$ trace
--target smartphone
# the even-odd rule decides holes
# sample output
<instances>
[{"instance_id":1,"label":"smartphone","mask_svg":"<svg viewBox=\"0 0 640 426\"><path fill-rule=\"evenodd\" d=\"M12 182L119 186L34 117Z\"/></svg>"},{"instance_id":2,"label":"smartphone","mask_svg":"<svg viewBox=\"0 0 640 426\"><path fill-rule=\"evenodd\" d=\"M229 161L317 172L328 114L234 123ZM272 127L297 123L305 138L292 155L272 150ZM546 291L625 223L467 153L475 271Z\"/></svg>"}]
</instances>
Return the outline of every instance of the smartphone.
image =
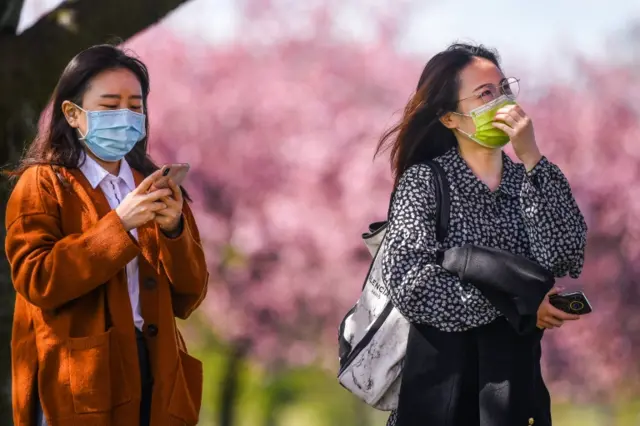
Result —
<instances>
[{"instance_id":1,"label":"smartphone","mask_svg":"<svg viewBox=\"0 0 640 426\"><path fill-rule=\"evenodd\" d=\"M175 164L167 164L163 165L162 169L162 173L161 177L156 180L152 185L157 189L162 189L168 187L168 180L171 179L176 185L180 186L184 181L189 171L190 167L189 163L177 163Z\"/></svg>"},{"instance_id":2,"label":"smartphone","mask_svg":"<svg viewBox=\"0 0 640 426\"><path fill-rule=\"evenodd\" d=\"M571 314L584 315L592 312L592 308L584 293L580 291L564 293L549 295L549 301L551 305L564 312Z\"/></svg>"}]
</instances>

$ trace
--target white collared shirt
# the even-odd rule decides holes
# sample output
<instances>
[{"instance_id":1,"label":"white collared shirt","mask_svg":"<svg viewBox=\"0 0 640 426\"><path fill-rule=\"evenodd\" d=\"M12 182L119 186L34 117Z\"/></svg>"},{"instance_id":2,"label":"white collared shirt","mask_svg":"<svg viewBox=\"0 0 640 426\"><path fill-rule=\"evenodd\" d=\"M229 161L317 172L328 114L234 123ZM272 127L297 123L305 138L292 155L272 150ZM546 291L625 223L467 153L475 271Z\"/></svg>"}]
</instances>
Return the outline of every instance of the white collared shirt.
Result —
<instances>
[{"instance_id":1,"label":"white collared shirt","mask_svg":"<svg viewBox=\"0 0 640 426\"><path fill-rule=\"evenodd\" d=\"M115 209L122 201L136 186L132 171L126 160L122 159L118 176L114 176L104 169L99 163L89 156L85 155L86 159L79 168L85 176L94 190L98 185L105 195L111 208ZM135 326L141 331L144 323L141 313L139 298L139 273L138 258L136 257L126 265L126 271L128 290ZM137 240L138 236L137 231L134 227L129 233Z\"/></svg>"}]
</instances>

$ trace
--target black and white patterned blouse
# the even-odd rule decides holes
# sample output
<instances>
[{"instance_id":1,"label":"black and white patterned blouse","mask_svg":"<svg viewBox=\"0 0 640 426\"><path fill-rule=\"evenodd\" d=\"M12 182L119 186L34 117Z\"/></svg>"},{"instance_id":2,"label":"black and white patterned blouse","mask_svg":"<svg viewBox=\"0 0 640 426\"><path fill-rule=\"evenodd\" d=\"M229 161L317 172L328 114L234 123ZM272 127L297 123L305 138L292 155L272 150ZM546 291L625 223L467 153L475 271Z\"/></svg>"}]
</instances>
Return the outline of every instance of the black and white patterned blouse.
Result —
<instances>
[{"instance_id":1,"label":"black and white patterned blouse","mask_svg":"<svg viewBox=\"0 0 640 426\"><path fill-rule=\"evenodd\" d=\"M569 274L576 278L582 270L587 228L583 217L572 195L569 184L559 168L544 158L527 174L522 164L516 164L503 153L503 175L499 187L493 192L477 178L455 148L436 159L446 172L449 182L451 207L449 233L443 248L474 244L502 249L535 260L559 277ZM493 322L499 314L474 286L461 284L458 278L435 264L435 188L431 170L427 165L419 164L409 168L400 179L392 206L382 265L385 281L394 304L411 322L428 324L444 331L461 331Z\"/></svg>"},{"instance_id":2,"label":"black and white patterned blouse","mask_svg":"<svg viewBox=\"0 0 640 426\"><path fill-rule=\"evenodd\" d=\"M474 286L460 283L458 278L435 264L435 250L471 244L503 249L536 261L559 277L569 275L575 278L580 274L583 264L587 228L583 217L573 197L568 181L558 167L544 158L528 174L522 164L516 164L503 153L503 175L499 187L493 192L477 178L455 148L436 159L446 172L450 189L450 215L449 234L442 247L435 240L435 187L431 170L427 165L420 164L410 167L400 179L391 209L383 255L382 270L391 299L398 310L411 322L427 324L444 331L457 332L488 324L501 315ZM388 425L394 424L394 412Z\"/></svg>"}]
</instances>

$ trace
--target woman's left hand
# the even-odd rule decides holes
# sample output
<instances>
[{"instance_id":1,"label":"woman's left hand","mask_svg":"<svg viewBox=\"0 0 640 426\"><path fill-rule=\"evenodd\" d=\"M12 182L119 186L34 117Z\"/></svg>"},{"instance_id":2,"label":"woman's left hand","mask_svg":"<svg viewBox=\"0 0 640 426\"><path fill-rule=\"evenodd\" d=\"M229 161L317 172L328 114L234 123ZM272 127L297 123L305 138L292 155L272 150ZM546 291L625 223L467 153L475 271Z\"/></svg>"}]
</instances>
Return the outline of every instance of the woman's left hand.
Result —
<instances>
[{"instance_id":1,"label":"woman's left hand","mask_svg":"<svg viewBox=\"0 0 640 426\"><path fill-rule=\"evenodd\" d=\"M557 294L563 289L560 287L553 287L547 294L538 309L537 314L537 327L540 329L551 329L561 327L565 321L571 321L580 319L579 315L567 313L556 308L549 302L549 295Z\"/></svg>"},{"instance_id":2,"label":"woman's left hand","mask_svg":"<svg viewBox=\"0 0 640 426\"><path fill-rule=\"evenodd\" d=\"M163 198L162 200L167 206L166 208L156 212L155 220L159 227L166 233L170 234L176 232L179 228L182 216L183 198L181 189L169 178L168 185L174 194L170 197Z\"/></svg>"},{"instance_id":3,"label":"woman's left hand","mask_svg":"<svg viewBox=\"0 0 640 426\"><path fill-rule=\"evenodd\" d=\"M532 120L518 104L506 106L498 110L495 116L493 126L503 131L509 136L516 155L523 163L528 171L532 169L539 162L542 156L537 146Z\"/></svg>"}]
</instances>

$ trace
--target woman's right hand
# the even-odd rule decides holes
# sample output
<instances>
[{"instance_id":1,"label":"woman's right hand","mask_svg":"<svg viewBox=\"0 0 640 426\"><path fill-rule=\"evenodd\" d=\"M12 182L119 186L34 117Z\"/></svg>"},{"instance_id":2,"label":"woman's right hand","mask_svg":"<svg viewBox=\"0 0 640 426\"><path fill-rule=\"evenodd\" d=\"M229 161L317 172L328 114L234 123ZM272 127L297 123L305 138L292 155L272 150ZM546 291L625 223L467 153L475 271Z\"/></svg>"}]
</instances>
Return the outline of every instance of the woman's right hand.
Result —
<instances>
[{"instance_id":1,"label":"woman's right hand","mask_svg":"<svg viewBox=\"0 0 640 426\"><path fill-rule=\"evenodd\" d=\"M537 327L540 329L550 329L559 327L563 325L564 321L577 320L581 317L575 314L570 314L558 309L551 304L549 300L549 296L560 292L563 289L559 287L554 287L546 295L537 312Z\"/></svg>"},{"instance_id":2,"label":"woman's right hand","mask_svg":"<svg viewBox=\"0 0 640 426\"><path fill-rule=\"evenodd\" d=\"M149 192L154 181L159 178L162 170L158 170L143 180L140 185L126 196L115 210L127 232L133 229L141 226L154 219L157 211L166 208L166 204L159 200L164 197L168 197L172 195L172 191L168 188L155 190Z\"/></svg>"}]
</instances>

